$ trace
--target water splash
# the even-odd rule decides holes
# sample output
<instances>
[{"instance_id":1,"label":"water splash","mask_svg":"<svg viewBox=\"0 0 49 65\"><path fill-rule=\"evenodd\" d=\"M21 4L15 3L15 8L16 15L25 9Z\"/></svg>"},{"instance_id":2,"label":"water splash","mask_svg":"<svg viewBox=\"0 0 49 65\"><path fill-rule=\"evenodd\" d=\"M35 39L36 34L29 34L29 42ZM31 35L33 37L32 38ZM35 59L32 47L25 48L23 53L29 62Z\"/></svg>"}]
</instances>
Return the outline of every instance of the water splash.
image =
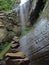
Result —
<instances>
[{"instance_id":1,"label":"water splash","mask_svg":"<svg viewBox=\"0 0 49 65\"><path fill-rule=\"evenodd\" d=\"M20 6L21 5L25 4L28 0L21 0Z\"/></svg>"}]
</instances>

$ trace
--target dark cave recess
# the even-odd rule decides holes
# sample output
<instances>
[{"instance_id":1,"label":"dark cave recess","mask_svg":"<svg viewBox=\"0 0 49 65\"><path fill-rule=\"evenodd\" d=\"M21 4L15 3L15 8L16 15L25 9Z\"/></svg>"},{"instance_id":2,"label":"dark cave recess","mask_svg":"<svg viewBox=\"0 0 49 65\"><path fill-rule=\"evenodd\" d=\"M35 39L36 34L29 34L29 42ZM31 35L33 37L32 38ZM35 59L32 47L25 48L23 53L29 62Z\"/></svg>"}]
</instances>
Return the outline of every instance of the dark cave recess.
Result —
<instances>
[{"instance_id":1,"label":"dark cave recess","mask_svg":"<svg viewBox=\"0 0 49 65\"><path fill-rule=\"evenodd\" d=\"M39 16L39 14L42 10L43 12L44 7L46 3L46 0L38 0L36 4L36 5L35 9L31 12L30 16L29 20L30 18L31 25L32 23L33 25Z\"/></svg>"}]
</instances>

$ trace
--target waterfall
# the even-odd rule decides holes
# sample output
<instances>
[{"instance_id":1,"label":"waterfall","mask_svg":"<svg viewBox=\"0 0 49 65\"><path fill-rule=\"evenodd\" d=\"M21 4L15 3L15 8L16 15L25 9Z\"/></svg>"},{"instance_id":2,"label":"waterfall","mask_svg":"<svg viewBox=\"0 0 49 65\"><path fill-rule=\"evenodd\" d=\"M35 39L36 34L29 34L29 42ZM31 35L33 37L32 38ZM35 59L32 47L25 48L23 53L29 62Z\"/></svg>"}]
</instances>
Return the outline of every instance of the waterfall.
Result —
<instances>
[{"instance_id":1,"label":"waterfall","mask_svg":"<svg viewBox=\"0 0 49 65\"><path fill-rule=\"evenodd\" d=\"M25 34L26 30L25 32L26 27L26 23L28 14L28 11L29 7L28 9L29 5L27 8L27 1L29 0L21 0L20 7L20 13L21 23L22 31L22 35Z\"/></svg>"}]
</instances>

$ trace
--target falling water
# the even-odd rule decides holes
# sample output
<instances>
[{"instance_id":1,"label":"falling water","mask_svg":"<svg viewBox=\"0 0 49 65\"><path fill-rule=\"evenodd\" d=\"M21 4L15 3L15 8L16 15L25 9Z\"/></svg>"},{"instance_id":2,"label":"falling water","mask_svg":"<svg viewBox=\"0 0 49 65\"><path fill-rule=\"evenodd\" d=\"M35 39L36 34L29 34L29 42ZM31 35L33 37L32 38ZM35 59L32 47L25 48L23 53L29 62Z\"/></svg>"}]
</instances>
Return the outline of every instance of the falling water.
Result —
<instances>
[{"instance_id":1,"label":"falling water","mask_svg":"<svg viewBox=\"0 0 49 65\"><path fill-rule=\"evenodd\" d=\"M25 32L26 26L27 17L28 13L28 9L25 3L29 0L21 0L20 7L20 13L21 23L22 31L22 35L25 34L26 30Z\"/></svg>"},{"instance_id":2,"label":"falling water","mask_svg":"<svg viewBox=\"0 0 49 65\"><path fill-rule=\"evenodd\" d=\"M20 5L16 8L13 9L14 11L18 13L19 9L20 11L20 15L21 23L22 31L22 35L26 33L26 23L28 19L28 14L29 10L30 0L21 0Z\"/></svg>"}]
</instances>

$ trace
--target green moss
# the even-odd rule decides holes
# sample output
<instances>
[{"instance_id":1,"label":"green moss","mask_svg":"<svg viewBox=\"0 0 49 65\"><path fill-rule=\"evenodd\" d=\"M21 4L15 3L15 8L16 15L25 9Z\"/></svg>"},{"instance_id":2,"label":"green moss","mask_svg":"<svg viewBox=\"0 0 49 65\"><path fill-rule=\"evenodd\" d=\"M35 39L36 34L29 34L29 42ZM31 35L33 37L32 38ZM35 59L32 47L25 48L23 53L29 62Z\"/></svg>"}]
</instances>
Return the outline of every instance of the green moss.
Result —
<instances>
[{"instance_id":1,"label":"green moss","mask_svg":"<svg viewBox=\"0 0 49 65\"><path fill-rule=\"evenodd\" d=\"M1 10L5 11L12 10L15 3L19 3L21 1L19 0L0 0L0 11L3 11Z\"/></svg>"},{"instance_id":2,"label":"green moss","mask_svg":"<svg viewBox=\"0 0 49 65\"><path fill-rule=\"evenodd\" d=\"M2 59L4 55L9 49L11 45L11 44L6 43L3 48L0 52L0 59ZM8 44L8 45L7 46L7 44Z\"/></svg>"}]
</instances>

